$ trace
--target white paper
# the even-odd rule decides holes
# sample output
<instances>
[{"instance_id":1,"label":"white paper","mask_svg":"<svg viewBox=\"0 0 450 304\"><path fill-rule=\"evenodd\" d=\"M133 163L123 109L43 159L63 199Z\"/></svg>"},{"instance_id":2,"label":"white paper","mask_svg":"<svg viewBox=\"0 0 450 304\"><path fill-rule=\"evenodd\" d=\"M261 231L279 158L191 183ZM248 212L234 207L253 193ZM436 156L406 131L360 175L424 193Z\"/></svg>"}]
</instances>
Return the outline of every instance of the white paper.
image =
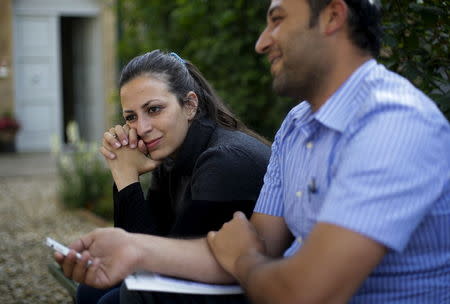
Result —
<instances>
[{"instance_id":1,"label":"white paper","mask_svg":"<svg viewBox=\"0 0 450 304\"><path fill-rule=\"evenodd\" d=\"M244 292L239 285L231 285L209 284L186 280L169 277L149 272L139 272L128 276L125 280L126 285L129 290L154 291L177 293L196 294L212 295L229 294L240 294Z\"/></svg>"}]
</instances>

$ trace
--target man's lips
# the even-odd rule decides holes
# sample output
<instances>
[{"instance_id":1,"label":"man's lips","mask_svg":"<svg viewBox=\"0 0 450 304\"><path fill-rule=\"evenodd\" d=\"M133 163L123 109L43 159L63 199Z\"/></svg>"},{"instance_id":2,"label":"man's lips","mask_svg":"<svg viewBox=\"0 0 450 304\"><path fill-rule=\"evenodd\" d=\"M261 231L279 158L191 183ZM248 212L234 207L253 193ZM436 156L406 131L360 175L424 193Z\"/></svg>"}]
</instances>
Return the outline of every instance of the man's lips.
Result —
<instances>
[{"instance_id":1,"label":"man's lips","mask_svg":"<svg viewBox=\"0 0 450 304\"><path fill-rule=\"evenodd\" d=\"M279 60L281 56L279 55L270 55L268 58L269 61L272 66L276 61L278 61L278 58Z\"/></svg>"},{"instance_id":2,"label":"man's lips","mask_svg":"<svg viewBox=\"0 0 450 304\"><path fill-rule=\"evenodd\" d=\"M151 150L155 148L160 142L162 138L163 137L159 137L159 138L154 139L148 142L146 142L146 146L148 150Z\"/></svg>"}]
</instances>

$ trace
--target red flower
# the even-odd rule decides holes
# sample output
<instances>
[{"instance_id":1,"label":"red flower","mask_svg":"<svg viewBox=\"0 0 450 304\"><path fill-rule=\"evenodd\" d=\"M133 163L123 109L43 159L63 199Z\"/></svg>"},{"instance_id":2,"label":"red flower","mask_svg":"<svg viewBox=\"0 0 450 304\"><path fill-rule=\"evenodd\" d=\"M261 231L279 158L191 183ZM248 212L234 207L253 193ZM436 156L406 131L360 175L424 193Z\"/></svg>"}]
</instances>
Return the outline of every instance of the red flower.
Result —
<instances>
[{"instance_id":1,"label":"red flower","mask_svg":"<svg viewBox=\"0 0 450 304\"><path fill-rule=\"evenodd\" d=\"M10 117L6 116L4 116L0 118L0 131L16 131L20 128L20 124L14 119Z\"/></svg>"}]
</instances>

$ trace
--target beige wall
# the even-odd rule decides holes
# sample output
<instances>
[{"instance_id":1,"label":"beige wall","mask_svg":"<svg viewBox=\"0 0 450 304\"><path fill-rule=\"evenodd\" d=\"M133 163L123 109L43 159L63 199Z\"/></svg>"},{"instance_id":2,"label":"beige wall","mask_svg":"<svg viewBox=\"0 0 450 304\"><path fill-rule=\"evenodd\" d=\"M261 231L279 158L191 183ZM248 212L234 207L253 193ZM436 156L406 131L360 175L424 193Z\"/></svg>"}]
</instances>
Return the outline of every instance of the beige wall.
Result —
<instances>
[{"instance_id":1,"label":"beige wall","mask_svg":"<svg viewBox=\"0 0 450 304\"><path fill-rule=\"evenodd\" d=\"M117 100L117 34L116 0L92 0L98 3L101 9L98 16L101 27L101 55L102 67L101 76L103 79L103 101L102 109L104 117L104 130L111 127L115 114L116 109L115 104ZM34 0L26 0L20 1L16 0L0 0L0 63L5 62L9 72L8 78L0 78L0 115L6 111L14 112L15 99L14 88L14 69L13 64L14 60L13 43L13 2L18 1L19 4L28 1L32 4Z\"/></svg>"},{"instance_id":2,"label":"beige wall","mask_svg":"<svg viewBox=\"0 0 450 304\"><path fill-rule=\"evenodd\" d=\"M13 43L12 36L13 31L12 28L12 0L1 0L0 3L0 65L6 64L9 73L7 78L0 78L0 115L6 111L14 112L13 105L13 69L12 64L13 60L12 43Z\"/></svg>"},{"instance_id":3,"label":"beige wall","mask_svg":"<svg viewBox=\"0 0 450 304\"><path fill-rule=\"evenodd\" d=\"M101 15L102 30L101 28L103 40L102 42L103 56L103 72L105 99L104 109L106 109L104 118L105 124L105 130L110 128L115 116L115 104L117 97L117 53L117 22L115 4L116 6L116 0L108 0L104 2Z\"/></svg>"},{"instance_id":4,"label":"beige wall","mask_svg":"<svg viewBox=\"0 0 450 304\"><path fill-rule=\"evenodd\" d=\"M101 7L101 11L99 18L101 23L102 45L102 65L103 69L102 73L104 88L104 115L105 129L110 127L115 117L115 107L114 102L117 102L117 33L116 0L97 0ZM9 71L9 76L5 79L0 79L0 114L6 111L10 111L14 112L14 79L13 74L14 70L13 65L13 14L13 0L0 0L0 64L5 61Z\"/></svg>"}]
</instances>

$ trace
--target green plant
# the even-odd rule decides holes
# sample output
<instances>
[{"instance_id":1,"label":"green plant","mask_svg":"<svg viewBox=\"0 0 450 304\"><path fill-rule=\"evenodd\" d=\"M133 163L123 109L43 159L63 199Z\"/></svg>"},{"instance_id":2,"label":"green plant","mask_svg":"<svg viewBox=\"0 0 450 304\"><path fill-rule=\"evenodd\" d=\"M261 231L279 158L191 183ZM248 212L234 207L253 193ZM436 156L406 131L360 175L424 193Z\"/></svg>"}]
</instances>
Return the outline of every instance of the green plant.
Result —
<instances>
[{"instance_id":1,"label":"green plant","mask_svg":"<svg viewBox=\"0 0 450 304\"><path fill-rule=\"evenodd\" d=\"M254 45L259 34L265 25L265 18L268 2L257 0L216 1L198 0L118 0L119 36L119 57L122 65L135 56L156 48L173 51L196 64L229 105L248 125L267 137L272 137L286 113L298 101L279 98L272 92L270 75L268 65L264 57L255 54ZM437 0L393 0L383 1L384 13L383 22L386 34L383 40L383 52L380 58L389 68L405 76L434 100L446 116L450 119L449 52L449 2Z\"/></svg>"},{"instance_id":2,"label":"green plant","mask_svg":"<svg viewBox=\"0 0 450 304\"><path fill-rule=\"evenodd\" d=\"M107 219L112 219L113 208L112 203L112 194L111 187L113 183L111 175L109 171L105 166L98 152L98 145L91 143L86 143L79 138L78 127L75 122L70 122L67 127L67 136L69 140L69 144L66 151L62 152L59 141L54 142L54 151L57 156L57 165L60 178L59 196L63 204L69 208L85 208L92 211L98 215Z\"/></svg>"},{"instance_id":3,"label":"green plant","mask_svg":"<svg viewBox=\"0 0 450 304\"><path fill-rule=\"evenodd\" d=\"M438 0L414 0L394 0L383 3L384 9L384 46L380 56L383 63L389 68L403 75L433 99L444 114L450 121L450 49L449 45L450 33L450 2Z\"/></svg>"},{"instance_id":4,"label":"green plant","mask_svg":"<svg viewBox=\"0 0 450 304\"><path fill-rule=\"evenodd\" d=\"M270 139L285 114L297 102L278 97L272 91L271 78L265 57L255 54L254 45L265 21L267 2L258 0L215 1L193 0L152 1L138 0L120 0L118 9L121 29L121 35L119 43L119 54L122 64L139 54L155 49L175 51L182 57L194 63L211 83L231 109L250 127Z\"/></svg>"}]
</instances>

